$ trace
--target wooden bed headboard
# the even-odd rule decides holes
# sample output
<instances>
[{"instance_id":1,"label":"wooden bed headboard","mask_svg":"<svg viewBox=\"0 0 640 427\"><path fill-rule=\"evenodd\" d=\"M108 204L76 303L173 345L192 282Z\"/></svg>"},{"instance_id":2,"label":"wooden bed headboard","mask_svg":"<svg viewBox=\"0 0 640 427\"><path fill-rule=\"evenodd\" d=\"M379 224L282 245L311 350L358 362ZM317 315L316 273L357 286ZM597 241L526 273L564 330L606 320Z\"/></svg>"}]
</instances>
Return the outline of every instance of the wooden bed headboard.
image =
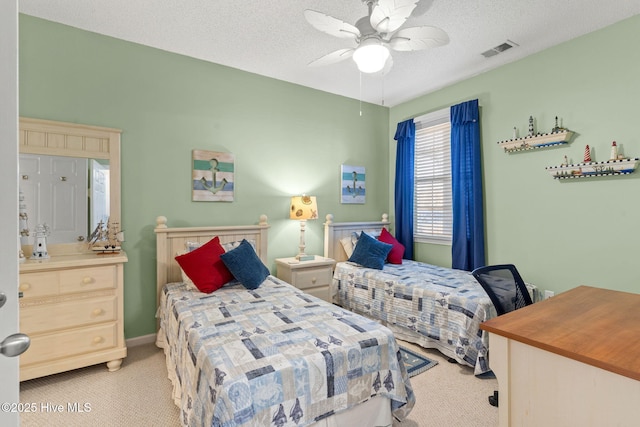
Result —
<instances>
[{"instance_id":1,"label":"wooden bed headboard","mask_svg":"<svg viewBox=\"0 0 640 427\"><path fill-rule=\"evenodd\" d=\"M268 231L267 215L261 215L258 225L234 226L213 226L193 227L171 228L167 227L167 218L163 216L157 217L155 230L156 236L157 260L157 303L159 303L163 286L168 283L182 281L180 268L175 259L177 253L185 249L185 242L199 242L204 243L219 235L220 243L227 243L245 239L255 242L255 247L258 255L264 264L267 265Z\"/></svg>"},{"instance_id":2,"label":"wooden bed headboard","mask_svg":"<svg viewBox=\"0 0 640 427\"><path fill-rule=\"evenodd\" d=\"M347 222L339 223L333 222L333 214L326 215L324 238L324 256L333 259L337 262L346 261L348 258L340 242L341 238L349 236L354 232L379 232L383 227L389 229L389 225L388 214L384 213L380 221Z\"/></svg>"}]
</instances>

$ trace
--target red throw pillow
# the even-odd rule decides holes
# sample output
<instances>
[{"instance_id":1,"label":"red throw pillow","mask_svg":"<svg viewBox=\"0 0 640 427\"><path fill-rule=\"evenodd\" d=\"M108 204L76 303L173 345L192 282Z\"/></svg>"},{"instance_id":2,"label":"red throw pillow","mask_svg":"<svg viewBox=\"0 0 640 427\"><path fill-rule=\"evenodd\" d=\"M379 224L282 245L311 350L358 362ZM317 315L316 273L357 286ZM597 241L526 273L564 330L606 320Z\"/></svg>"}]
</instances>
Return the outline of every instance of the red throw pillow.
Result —
<instances>
[{"instance_id":1,"label":"red throw pillow","mask_svg":"<svg viewBox=\"0 0 640 427\"><path fill-rule=\"evenodd\" d=\"M405 247L399 242L388 232L386 228L382 228L380 236L379 235L378 240L385 243L392 244L393 246L387 257L387 261L392 264L402 264L402 261L405 250Z\"/></svg>"},{"instance_id":2,"label":"red throw pillow","mask_svg":"<svg viewBox=\"0 0 640 427\"><path fill-rule=\"evenodd\" d=\"M220 258L221 254L225 253L225 249L221 246L218 236L196 249L181 256L174 257L187 276L192 280L194 284L201 292L210 293L220 288L226 283L232 280L233 276L224 264Z\"/></svg>"}]
</instances>

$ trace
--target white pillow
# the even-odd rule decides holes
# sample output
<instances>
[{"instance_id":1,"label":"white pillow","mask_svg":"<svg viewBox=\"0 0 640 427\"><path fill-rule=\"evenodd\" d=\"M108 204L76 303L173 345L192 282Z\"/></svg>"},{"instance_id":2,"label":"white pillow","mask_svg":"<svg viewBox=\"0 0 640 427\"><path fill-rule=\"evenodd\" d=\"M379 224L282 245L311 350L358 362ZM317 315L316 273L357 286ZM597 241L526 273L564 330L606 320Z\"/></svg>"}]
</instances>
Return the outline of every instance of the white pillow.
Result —
<instances>
[{"instance_id":1,"label":"white pillow","mask_svg":"<svg viewBox=\"0 0 640 427\"><path fill-rule=\"evenodd\" d=\"M221 243L222 246L225 251L225 252L229 252L231 250L236 248L240 245L241 241L232 241L234 242ZM254 240L247 240L247 241L256 252L257 254L256 248L256 244Z\"/></svg>"},{"instance_id":2,"label":"white pillow","mask_svg":"<svg viewBox=\"0 0 640 427\"><path fill-rule=\"evenodd\" d=\"M339 240L347 256L347 259L351 257L356 246L358 240L360 236L361 232L352 232L350 236L343 237ZM374 232L364 232L377 240L380 235L382 230Z\"/></svg>"},{"instance_id":3,"label":"white pillow","mask_svg":"<svg viewBox=\"0 0 640 427\"><path fill-rule=\"evenodd\" d=\"M352 238L349 236L345 237L344 237L339 240L347 256L347 258L350 258L353 252L354 244L353 246Z\"/></svg>"},{"instance_id":4,"label":"white pillow","mask_svg":"<svg viewBox=\"0 0 640 427\"><path fill-rule=\"evenodd\" d=\"M205 243L199 242L188 241L184 243L186 252L192 251L198 248ZM225 251L225 252L229 252L230 250L234 249L240 245L241 241L235 241L231 242L221 243L221 245ZM247 240L255 250L256 249L256 245L254 240Z\"/></svg>"},{"instance_id":5,"label":"white pillow","mask_svg":"<svg viewBox=\"0 0 640 427\"><path fill-rule=\"evenodd\" d=\"M181 268L180 270L183 283L187 286L187 290L192 291L200 292L201 291L197 288L193 282ZM178 251L175 256L177 257L178 256L183 255L191 251L186 249L184 250ZM195 247L190 250L193 250L197 248L198 247ZM192 243L194 242L189 242Z\"/></svg>"},{"instance_id":6,"label":"white pillow","mask_svg":"<svg viewBox=\"0 0 640 427\"><path fill-rule=\"evenodd\" d=\"M193 251L201 246L207 242L188 241L186 241L185 244L185 251L184 253Z\"/></svg>"}]
</instances>

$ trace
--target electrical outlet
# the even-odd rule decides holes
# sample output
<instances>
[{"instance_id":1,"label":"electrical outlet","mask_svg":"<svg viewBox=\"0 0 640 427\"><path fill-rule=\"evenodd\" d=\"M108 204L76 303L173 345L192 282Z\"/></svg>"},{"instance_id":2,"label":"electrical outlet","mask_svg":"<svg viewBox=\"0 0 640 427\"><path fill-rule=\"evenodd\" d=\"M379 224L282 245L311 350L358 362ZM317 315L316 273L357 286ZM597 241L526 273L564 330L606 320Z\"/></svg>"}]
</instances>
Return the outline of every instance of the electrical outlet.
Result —
<instances>
[{"instance_id":1,"label":"electrical outlet","mask_svg":"<svg viewBox=\"0 0 640 427\"><path fill-rule=\"evenodd\" d=\"M549 290L545 290L544 295L544 299L548 299L554 296L555 295L554 291Z\"/></svg>"}]
</instances>

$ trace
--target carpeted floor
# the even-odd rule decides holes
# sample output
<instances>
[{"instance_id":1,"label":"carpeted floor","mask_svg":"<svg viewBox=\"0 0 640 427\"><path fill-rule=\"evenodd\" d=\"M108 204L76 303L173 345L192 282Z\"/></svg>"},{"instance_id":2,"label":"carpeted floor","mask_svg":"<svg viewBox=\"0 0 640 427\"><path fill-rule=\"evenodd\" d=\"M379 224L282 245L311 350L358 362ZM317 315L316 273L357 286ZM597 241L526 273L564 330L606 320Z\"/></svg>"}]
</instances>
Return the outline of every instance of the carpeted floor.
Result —
<instances>
[{"instance_id":1,"label":"carpeted floor","mask_svg":"<svg viewBox=\"0 0 640 427\"><path fill-rule=\"evenodd\" d=\"M37 408L36 412L21 414L22 427L90 426L99 427L134 426L138 427L179 426L179 411L171 399L171 385L167 377L163 351L151 344L129 347L128 355L119 371L110 373L103 364L37 379L21 382L20 398L22 403ZM474 376L472 369L447 362L447 358L434 350L426 350L414 345L402 342L402 346L438 362L437 366L410 379L418 400L408 419L393 427L418 427L422 426L449 427L493 427L498 425L498 410L488 404L487 397L498 387L495 379L480 379ZM67 410L71 407L83 409L72 413ZM64 412L52 412L61 405Z\"/></svg>"}]
</instances>

